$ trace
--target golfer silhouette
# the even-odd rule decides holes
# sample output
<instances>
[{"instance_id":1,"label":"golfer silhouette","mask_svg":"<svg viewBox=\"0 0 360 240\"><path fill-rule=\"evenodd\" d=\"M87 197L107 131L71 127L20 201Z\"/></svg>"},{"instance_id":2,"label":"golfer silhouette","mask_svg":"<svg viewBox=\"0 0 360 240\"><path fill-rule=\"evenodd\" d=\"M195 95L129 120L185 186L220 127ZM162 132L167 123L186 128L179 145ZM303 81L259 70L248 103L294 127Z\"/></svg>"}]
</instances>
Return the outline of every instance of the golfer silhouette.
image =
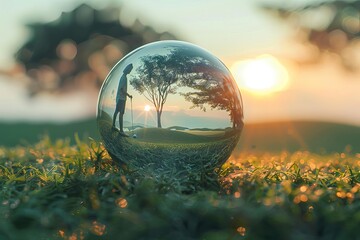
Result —
<instances>
[{"instance_id":1,"label":"golfer silhouette","mask_svg":"<svg viewBox=\"0 0 360 240\"><path fill-rule=\"evenodd\" d=\"M133 64L130 64L126 66L120 79L117 91L116 100L116 106L113 118L112 128L115 129L115 123L118 112L119 114L119 120L120 134L124 136L128 136L124 133L123 128L123 116L125 112L125 109L127 97L132 98L132 95L128 94L127 91L127 75L131 72L133 68Z\"/></svg>"}]
</instances>

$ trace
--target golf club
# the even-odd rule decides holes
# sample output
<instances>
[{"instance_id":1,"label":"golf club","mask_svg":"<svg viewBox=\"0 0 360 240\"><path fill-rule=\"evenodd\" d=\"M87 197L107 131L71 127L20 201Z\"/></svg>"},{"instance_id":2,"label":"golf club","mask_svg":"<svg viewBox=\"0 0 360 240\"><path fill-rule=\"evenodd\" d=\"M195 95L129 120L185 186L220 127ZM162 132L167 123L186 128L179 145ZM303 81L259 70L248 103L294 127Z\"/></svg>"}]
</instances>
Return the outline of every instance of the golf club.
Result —
<instances>
[{"instance_id":1,"label":"golf club","mask_svg":"<svg viewBox=\"0 0 360 240\"><path fill-rule=\"evenodd\" d=\"M134 132L134 127L133 120L133 108L132 97L130 98L131 102L130 100L131 104L131 116L132 128L132 132ZM137 135L134 133L133 133L132 137L135 138L137 138Z\"/></svg>"}]
</instances>

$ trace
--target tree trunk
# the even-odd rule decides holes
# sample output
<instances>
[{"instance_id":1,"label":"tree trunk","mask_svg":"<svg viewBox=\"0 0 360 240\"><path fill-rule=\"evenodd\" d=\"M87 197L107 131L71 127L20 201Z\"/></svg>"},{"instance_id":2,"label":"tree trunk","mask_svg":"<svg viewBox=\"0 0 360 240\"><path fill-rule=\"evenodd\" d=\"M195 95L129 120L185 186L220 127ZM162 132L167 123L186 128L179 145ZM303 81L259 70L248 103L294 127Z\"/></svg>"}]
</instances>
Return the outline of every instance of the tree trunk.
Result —
<instances>
[{"instance_id":1,"label":"tree trunk","mask_svg":"<svg viewBox=\"0 0 360 240\"><path fill-rule=\"evenodd\" d=\"M157 111L157 126L158 128L162 128L161 123L161 112L159 111Z\"/></svg>"}]
</instances>

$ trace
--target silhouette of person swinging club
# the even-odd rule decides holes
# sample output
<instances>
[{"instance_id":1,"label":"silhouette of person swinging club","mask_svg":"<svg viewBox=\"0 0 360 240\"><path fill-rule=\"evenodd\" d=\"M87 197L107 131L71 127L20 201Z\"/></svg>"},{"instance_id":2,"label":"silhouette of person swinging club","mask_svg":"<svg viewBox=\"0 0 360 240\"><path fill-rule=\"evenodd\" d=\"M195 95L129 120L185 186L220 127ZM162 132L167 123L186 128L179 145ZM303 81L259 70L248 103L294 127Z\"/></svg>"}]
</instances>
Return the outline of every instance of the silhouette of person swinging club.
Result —
<instances>
[{"instance_id":1,"label":"silhouette of person swinging club","mask_svg":"<svg viewBox=\"0 0 360 240\"><path fill-rule=\"evenodd\" d=\"M128 80L127 79L127 75L131 72L133 68L133 64L130 64L126 66L120 79L117 91L116 100L116 106L115 111L113 117L112 129L117 130L115 126L115 123L118 112L119 114L119 124L120 130L119 128L120 135L127 137L129 136L124 133L123 126L123 116L125 112L126 101L128 97L132 99L132 95L128 94L127 91L127 84Z\"/></svg>"}]
</instances>

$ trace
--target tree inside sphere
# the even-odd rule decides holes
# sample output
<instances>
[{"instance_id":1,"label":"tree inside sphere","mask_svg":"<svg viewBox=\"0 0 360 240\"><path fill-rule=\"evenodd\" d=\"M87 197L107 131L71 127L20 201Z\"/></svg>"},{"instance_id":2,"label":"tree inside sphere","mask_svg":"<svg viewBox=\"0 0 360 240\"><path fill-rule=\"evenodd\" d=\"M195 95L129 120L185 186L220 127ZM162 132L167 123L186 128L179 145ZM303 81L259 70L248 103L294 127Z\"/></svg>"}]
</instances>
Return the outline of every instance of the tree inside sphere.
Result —
<instances>
[{"instance_id":1,"label":"tree inside sphere","mask_svg":"<svg viewBox=\"0 0 360 240\"><path fill-rule=\"evenodd\" d=\"M230 156L239 139L243 126L243 107L239 90L233 77L225 65L216 57L207 51L195 45L180 41L159 41L142 46L128 54L115 65L106 78L100 91L97 112L97 122L102 139L107 150L114 161L136 168L167 169L202 168L211 170L221 166Z\"/></svg>"}]
</instances>

